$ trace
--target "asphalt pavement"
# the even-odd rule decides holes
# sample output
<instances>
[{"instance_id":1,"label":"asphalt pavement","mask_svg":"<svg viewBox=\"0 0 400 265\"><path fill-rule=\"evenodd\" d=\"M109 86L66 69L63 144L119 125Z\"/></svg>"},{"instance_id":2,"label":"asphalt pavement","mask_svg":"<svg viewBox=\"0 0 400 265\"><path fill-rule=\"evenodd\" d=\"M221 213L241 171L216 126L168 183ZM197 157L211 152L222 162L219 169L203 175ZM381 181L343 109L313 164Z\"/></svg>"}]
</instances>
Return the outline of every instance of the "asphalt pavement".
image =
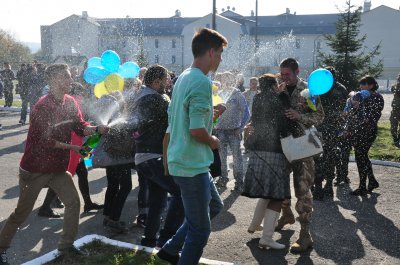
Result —
<instances>
[{"instance_id":1,"label":"asphalt pavement","mask_svg":"<svg viewBox=\"0 0 400 265\"><path fill-rule=\"evenodd\" d=\"M335 197L331 200L315 202L311 228L315 243L314 249L299 255L291 254L287 248L283 250L260 250L257 246L261 233L247 234L247 228L252 216L256 201L230 192L233 182L228 182L228 189L220 192L225 204L223 212L213 220L211 236L203 254L205 258L243 264L340 264L348 265L367 264L400 264L400 200L399 196L400 186L400 168L374 165L374 172L381 186L372 194L362 198L349 195L349 191L358 186L358 175L355 163L350 163L349 176L352 182L349 186L341 186L335 189ZM16 206L19 193L17 172L23 149L29 124L22 126L18 124L19 111L0 109L0 121L3 125L3 129L0 133L0 170L1 174L0 191L0 228ZM38 207L42 204L46 190L42 190L32 213L17 233L8 252L12 264L20 264L35 258L55 249L62 227L63 219L48 219L37 216ZM99 234L118 240L133 243L137 243L144 230L134 224L134 218L137 214L137 202L138 184L136 172L132 171L133 188L126 202L121 220L126 221L130 227L129 234L116 234L102 227L103 218L101 211L81 215L78 238L91 234ZM89 172L90 191L93 201L101 203L104 198L106 183L105 169L94 169ZM288 246L296 240L300 227L298 222L275 234L273 238ZM387 111L383 114L383 119L388 119ZM73 178L77 186L77 176ZM233 178L231 169L229 178ZM292 206L294 212L294 199Z\"/></svg>"}]
</instances>

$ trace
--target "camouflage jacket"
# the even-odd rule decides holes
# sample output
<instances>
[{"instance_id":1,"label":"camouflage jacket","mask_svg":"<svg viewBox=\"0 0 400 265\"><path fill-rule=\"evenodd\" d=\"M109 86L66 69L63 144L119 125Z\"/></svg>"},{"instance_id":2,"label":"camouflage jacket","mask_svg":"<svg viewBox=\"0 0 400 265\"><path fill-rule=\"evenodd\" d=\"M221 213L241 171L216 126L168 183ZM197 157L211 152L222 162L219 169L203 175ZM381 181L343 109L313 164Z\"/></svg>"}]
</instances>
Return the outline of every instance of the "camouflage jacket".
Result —
<instances>
[{"instance_id":1,"label":"camouflage jacket","mask_svg":"<svg viewBox=\"0 0 400 265\"><path fill-rule=\"evenodd\" d=\"M400 81L391 87L391 91L394 95L391 106L394 110L399 111L400 109Z\"/></svg>"},{"instance_id":2,"label":"camouflage jacket","mask_svg":"<svg viewBox=\"0 0 400 265\"><path fill-rule=\"evenodd\" d=\"M316 112L308 108L304 108L302 102L303 100L301 94L300 96L301 91L308 88L306 82L300 79L299 78L296 87L292 93L290 97L290 101L292 108L296 111L300 113L301 117L299 121L302 124L307 128L311 127L312 125L317 126L323 121L324 117L324 111L321 102L320 98L318 96L314 96L316 103Z\"/></svg>"}]
</instances>

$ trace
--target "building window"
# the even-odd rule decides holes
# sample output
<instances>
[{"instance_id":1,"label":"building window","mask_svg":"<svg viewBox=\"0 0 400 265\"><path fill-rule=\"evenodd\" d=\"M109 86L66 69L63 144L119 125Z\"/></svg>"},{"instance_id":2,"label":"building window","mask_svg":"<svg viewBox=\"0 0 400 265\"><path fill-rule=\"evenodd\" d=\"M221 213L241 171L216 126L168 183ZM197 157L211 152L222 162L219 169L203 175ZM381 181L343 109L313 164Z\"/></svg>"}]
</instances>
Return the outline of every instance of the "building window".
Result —
<instances>
[{"instance_id":1,"label":"building window","mask_svg":"<svg viewBox=\"0 0 400 265\"><path fill-rule=\"evenodd\" d=\"M295 45L297 49L300 49L300 39L296 39Z\"/></svg>"},{"instance_id":2,"label":"building window","mask_svg":"<svg viewBox=\"0 0 400 265\"><path fill-rule=\"evenodd\" d=\"M176 56L173 55L172 58L172 64L175 64L176 62Z\"/></svg>"},{"instance_id":3,"label":"building window","mask_svg":"<svg viewBox=\"0 0 400 265\"><path fill-rule=\"evenodd\" d=\"M172 40L172 48L176 48L176 40Z\"/></svg>"},{"instance_id":4,"label":"building window","mask_svg":"<svg viewBox=\"0 0 400 265\"><path fill-rule=\"evenodd\" d=\"M159 55L155 55L155 63L159 63Z\"/></svg>"},{"instance_id":5,"label":"building window","mask_svg":"<svg viewBox=\"0 0 400 265\"><path fill-rule=\"evenodd\" d=\"M159 40L157 39L155 39L155 48L159 48Z\"/></svg>"}]
</instances>

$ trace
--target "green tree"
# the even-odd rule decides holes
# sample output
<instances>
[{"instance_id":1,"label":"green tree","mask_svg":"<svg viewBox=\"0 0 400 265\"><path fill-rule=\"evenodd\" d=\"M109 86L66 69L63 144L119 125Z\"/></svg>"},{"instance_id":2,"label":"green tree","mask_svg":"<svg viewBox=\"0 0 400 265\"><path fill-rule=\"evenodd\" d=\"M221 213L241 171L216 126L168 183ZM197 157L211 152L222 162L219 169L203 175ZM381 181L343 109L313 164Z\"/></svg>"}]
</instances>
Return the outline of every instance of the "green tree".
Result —
<instances>
[{"instance_id":1,"label":"green tree","mask_svg":"<svg viewBox=\"0 0 400 265\"><path fill-rule=\"evenodd\" d=\"M327 53L319 52L318 56L320 57L320 66L325 66L329 65L335 67L338 73L337 77L338 81L345 85L348 89L353 90L357 89L358 79L364 75L369 74L375 77L379 77L383 70L383 63L382 59L377 58L380 54L380 43L370 50L366 50L364 44L367 37L366 35L360 36L361 16L362 9L351 4L351 0L346 1L347 6L345 11L341 11L336 26L336 31L335 35L324 35L327 44L331 49L332 53Z\"/></svg>"},{"instance_id":2,"label":"green tree","mask_svg":"<svg viewBox=\"0 0 400 265\"><path fill-rule=\"evenodd\" d=\"M136 58L137 64L141 67L147 67L148 65L147 57L145 53L144 47L144 43L143 36L140 36L139 39L139 44L140 50L138 54L137 53Z\"/></svg>"},{"instance_id":3,"label":"green tree","mask_svg":"<svg viewBox=\"0 0 400 265\"><path fill-rule=\"evenodd\" d=\"M28 47L16 41L14 37L10 34L4 30L0 29L0 62L10 62L16 68L20 63L32 61L32 55Z\"/></svg>"}]
</instances>

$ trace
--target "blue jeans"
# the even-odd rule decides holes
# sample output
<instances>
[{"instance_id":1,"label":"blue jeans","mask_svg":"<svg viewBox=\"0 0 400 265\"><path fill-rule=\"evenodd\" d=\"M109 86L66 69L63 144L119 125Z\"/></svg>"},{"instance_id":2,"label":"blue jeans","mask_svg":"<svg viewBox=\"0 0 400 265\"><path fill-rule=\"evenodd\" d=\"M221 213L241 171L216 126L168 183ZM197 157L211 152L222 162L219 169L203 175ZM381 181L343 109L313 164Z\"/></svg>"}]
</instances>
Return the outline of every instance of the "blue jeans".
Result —
<instances>
[{"instance_id":1,"label":"blue jeans","mask_svg":"<svg viewBox=\"0 0 400 265\"><path fill-rule=\"evenodd\" d=\"M143 162L136 166L138 172L147 178L148 189L149 207L144 234L144 238L142 240L142 244L151 247L156 246L157 234L160 227L160 218L164 207L165 207L167 199L167 193L171 193L171 196L163 229L160 232L160 236L157 244L162 245L175 234L179 227L182 225L184 217L184 213L180 189L171 176L165 176L164 173L163 163L161 158L155 158Z\"/></svg>"},{"instance_id":2,"label":"blue jeans","mask_svg":"<svg viewBox=\"0 0 400 265\"><path fill-rule=\"evenodd\" d=\"M234 130L216 130L216 135L220 141L219 151L221 162L221 177L227 179L228 177L228 167L227 163L228 149L228 144L232 152L233 160L233 174L235 181L235 187L243 187L243 178L244 174L243 165L243 160L240 145L241 140L241 136L236 134Z\"/></svg>"},{"instance_id":3,"label":"blue jeans","mask_svg":"<svg viewBox=\"0 0 400 265\"><path fill-rule=\"evenodd\" d=\"M223 209L223 203L213 182L211 175L207 172L191 177L173 177L175 181L179 186L181 190L181 194L185 213L185 220L183 224L176 233L163 247L166 252L172 255L177 255L182 248L181 256L178 264L183 265L197 265L201 257L203 250L207 243L211 230L211 224L210 220L218 214Z\"/></svg>"}]
</instances>

